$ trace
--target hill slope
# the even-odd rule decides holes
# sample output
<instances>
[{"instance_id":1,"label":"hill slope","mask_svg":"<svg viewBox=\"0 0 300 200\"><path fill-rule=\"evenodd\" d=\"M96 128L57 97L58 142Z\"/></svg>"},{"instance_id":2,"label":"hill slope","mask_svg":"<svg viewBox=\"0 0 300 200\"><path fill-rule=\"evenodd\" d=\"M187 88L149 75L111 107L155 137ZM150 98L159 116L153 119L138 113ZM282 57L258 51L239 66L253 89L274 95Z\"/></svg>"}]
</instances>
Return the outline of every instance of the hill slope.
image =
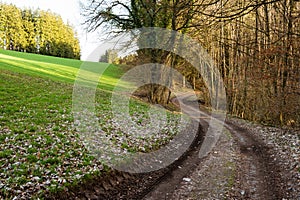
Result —
<instances>
[{"instance_id":1,"label":"hill slope","mask_svg":"<svg viewBox=\"0 0 300 200\"><path fill-rule=\"evenodd\" d=\"M92 177L93 174L100 174L109 169L102 160L96 159L85 147L79 133L74 125L72 110L72 97L74 81L82 63L81 61L7 51L0 50L0 172L0 197L5 198L23 197L28 198L46 195L44 191L54 192L72 184L76 184L83 179ZM125 152L148 151L166 143L177 133L175 128L178 123L178 116L168 114L168 121L160 126L164 129L159 134L142 137L132 134L126 134L120 130L129 124L116 124L111 111L111 97L114 86L123 72L118 66L111 65L104 73L96 91L96 115L101 129L105 135L111 139L110 148ZM130 112L133 123L141 124L140 128L147 124L152 124L147 113L149 106L141 102L133 100L130 103ZM94 67L105 67L105 63L90 63L92 72ZM126 128L130 130L131 126Z\"/></svg>"}]
</instances>

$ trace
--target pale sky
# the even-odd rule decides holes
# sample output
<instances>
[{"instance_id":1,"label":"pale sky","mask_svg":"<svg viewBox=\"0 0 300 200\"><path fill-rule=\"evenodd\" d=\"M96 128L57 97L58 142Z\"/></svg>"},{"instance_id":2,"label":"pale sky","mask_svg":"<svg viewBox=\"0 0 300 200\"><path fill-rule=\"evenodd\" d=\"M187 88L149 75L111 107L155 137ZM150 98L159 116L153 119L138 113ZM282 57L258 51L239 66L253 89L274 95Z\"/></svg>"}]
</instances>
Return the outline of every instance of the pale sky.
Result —
<instances>
[{"instance_id":1,"label":"pale sky","mask_svg":"<svg viewBox=\"0 0 300 200\"><path fill-rule=\"evenodd\" d=\"M92 33L87 34L83 29L83 27L79 24L83 21L80 15L79 0L0 0L0 2L11 4L15 5L20 8L31 8L35 9L39 8L42 10L50 10L58 14L62 17L65 22L68 22L74 26L78 34L80 41L81 48L82 60L86 60L88 56L100 43L96 34L97 33L91 34Z\"/></svg>"}]
</instances>

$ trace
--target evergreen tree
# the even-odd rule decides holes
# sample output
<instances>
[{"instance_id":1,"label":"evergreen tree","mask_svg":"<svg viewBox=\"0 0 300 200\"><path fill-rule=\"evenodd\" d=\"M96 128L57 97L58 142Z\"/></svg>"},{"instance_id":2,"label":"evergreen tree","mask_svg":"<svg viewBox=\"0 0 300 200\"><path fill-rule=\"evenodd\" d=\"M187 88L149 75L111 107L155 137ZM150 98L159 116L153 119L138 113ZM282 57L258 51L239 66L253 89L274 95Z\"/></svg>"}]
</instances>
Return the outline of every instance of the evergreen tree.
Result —
<instances>
[{"instance_id":1,"label":"evergreen tree","mask_svg":"<svg viewBox=\"0 0 300 200\"><path fill-rule=\"evenodd\" d=\"M0 3L0 47L4 49L29 52L32 53L39 53L44 55L48 55L69 58L80 59L80 47L78 37L73 27L68 24L65 24L60 16L49 11L34 10L27 9L21 10L14 6Z\"/></svg>"},{"instance_id":2,"label":"evergreen tree","mask_svg":"<svg viewBox=\"0 0 300 200\"><path fill-rule=\"evenodd\" d=\"M0 24L1 22L0 29L1 45L4 49L17 50L22 50L26 44L27 42L25 38L25 31L24 31L22 23L21 10L16 7L12 5L7 5L3 4L2 6L1 4L1 19Z\"/></svg>"},{"instance_id":3,"label":"evergreen tree","mask_svg":"<svg viewBox=\"0 0 300 200\"><path fill-rule=\"evenodd\" d=\"M24 51L26 52L35 53L37 48L36 32L35 23L35 17L33 12L29 9L27 10L23 10L22 12L22 16L23 28L25 32L25 36L27 44L26 45Z\"/></svg>"}]
</instances>

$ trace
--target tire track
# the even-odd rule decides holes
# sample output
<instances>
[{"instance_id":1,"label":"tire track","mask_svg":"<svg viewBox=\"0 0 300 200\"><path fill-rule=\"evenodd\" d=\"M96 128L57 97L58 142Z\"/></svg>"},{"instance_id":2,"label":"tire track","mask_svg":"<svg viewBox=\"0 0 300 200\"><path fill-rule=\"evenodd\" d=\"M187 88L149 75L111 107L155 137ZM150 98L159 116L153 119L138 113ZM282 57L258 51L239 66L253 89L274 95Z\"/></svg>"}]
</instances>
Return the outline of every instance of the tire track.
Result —
<instances>
[{"instance_id":1,"label":"tire track","mask_svg":"<svg viewBox=\"0 0 300 200\"><path fill-rule=\"evenodd\" d=\"M283 199L285 198L285 189L282 188L283 179L280 175L280 166L273 162L270 156L269 152L269 148L262 142L257 138L253 137L250 131L243 128L241 128L229 121L225 122L228 126L239 147L239 157L236 186L240 193L235 192L234 197L241 199L260 199L264 200Z\"/></svg>"},{"instance_id":2,"label":"tire track","mask_svg":"<svg viewBox=\"0 0 300 200\"><path fill-rule=\"evenodd\" d=\"M276 172L278 167L274 165L274 163L270 162L270 158L267 146L254 137L246 130L239 127L227 120L224 126L232 135L237 146L236 152L238 156L236 181L235 185L238 185L239 192L236 192L230 197L234 199L260 199L264 200L279 199L284 199L284 192L280 187L282 180L280 176ZM175 169L172 173L173 175L161 181L144 199L154 200L155 199L171 199L172 195L179 184L184 184L182 180L183 176L179 169ZM197 104L193 103L188 106L184 100L185 104L183 106L185 111L193 113L192 117L196 120L198 115L198 122L207 130L209 121L211 117L210 115L203 111L193 108ZM184 162L188 166L198 166L202 160L196 157L197 152L194 152L192 157L187 157ZM184 167L180 170L186 172L186 174L191 174L194 168ZM181 101L189 97L187 96L181 96ZM217 117L214 119L218 121ZM197 148L198 152L200 147Z\"/></svg>"},{"instance_id":3,"label":"tire track","mask_svg":"<svg viewBox=\"0 0 300 200\"><path fill-rule=\"evenodd\" d=\"M192 117L201 125L202 130L199 130L197 135L188 151L172 164L165 168L154 172L143 174L132 174L120 172L109 173L109 175L97 178L83 185L82 188L71 188L69 192L59 194L49 199L147 199L151 200L158 199L216 199L216 198L211 196L216 184L205 183L205 181L199 180L196 182L203 185L196 185L201 190L195 190L196 194L192 194L183 178L189 177L198 173L198 178L207 178L210 176L200 176L204 174L214 173L211 166L218 170L218 166L214 162L222 157L214 156L214 150L206 156L199 158L199 152L203 144L203 136L209 127L209 121L212 117L206 112L195 109L198 103L183 101L184 111L193 113ZM278 174L279 167L271 161L267 146L252 136L248 130L241 128L228 120L226 120L224 127L229 131L233 138L234 153L229 152L222 162L234 162L236 166L236 170L234 182L235 191L229 191L229 196L224 189L224 184L217 190L217 199L225 199L283 199L285 192L282 188L283 180ZM222 181L227 180L225 175L226 171L226 167L224 164L223 169L214 174L216 181ZM225 156L221 148L229 148L233 146L227 142L230 140L223 140L223 144L217 143L217 152L222 152L218 156ZM188 96L181 96L182 100L188 98ZM180 190L180 195L176 195L177 190ZM218 121L218 115L213 120ZM209 142L218 142L213 139ZM232 175L228 174L227 178Z\"/></svg>"}]
</instances>

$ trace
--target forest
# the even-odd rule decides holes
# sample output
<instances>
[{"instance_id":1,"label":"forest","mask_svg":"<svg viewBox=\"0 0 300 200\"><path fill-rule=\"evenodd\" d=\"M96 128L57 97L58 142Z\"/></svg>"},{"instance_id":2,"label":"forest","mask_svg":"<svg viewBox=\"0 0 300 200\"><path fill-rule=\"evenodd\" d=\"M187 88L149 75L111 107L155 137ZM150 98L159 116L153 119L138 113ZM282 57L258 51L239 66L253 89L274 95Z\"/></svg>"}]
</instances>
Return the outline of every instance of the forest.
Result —
<instances>
[{"instance_id":1,"label":"forest","mask_svg":"<svg viewBox=\"0 0 300 200\"><path fill-rule=\"evenodd\" d=\"M64 22L60 16L50 11L26 9L20 9L13 5L8 5L0 2L0 48L10 50L54 56L58 57L80 59L80 48L79 41L73 27L69 24Z\"/></svg>"},{"instance_id":2,"label":"forest","mask_svg":"<svg viewBox=\"0 0 300 200\"><path fill-rule=\"evenodd\" d=\"M90 32L99 29L105 30L109 35L114 36L125 31L135 28L148 27L159 27L173 30L190 36L201 44L211 56L218 67L225 85L227 100L227 110L229 114L249 120L267 124L290 126L299 125L300 119L300 70L299 66L300 48L299 38L300 34L300 2L295 0L258 0L254 1L242 0L192 0L140 0L136 1L89 1L83 4L83 14L86 20L87 28ZM148 50L139 51L138 55L123 60L123 62L135 65L146 61L166 63L180 71L190 83L195 85L198 90L202 90L206 100L208 95L200 75L197 71L180 57L167 52L156 52ZM165 104L168 100L159 97L168 92L166 88L151 87L150 98L153 103L160 103ZM159 56L152 60L155 54Z\"/></svg>"}]
</instances>

